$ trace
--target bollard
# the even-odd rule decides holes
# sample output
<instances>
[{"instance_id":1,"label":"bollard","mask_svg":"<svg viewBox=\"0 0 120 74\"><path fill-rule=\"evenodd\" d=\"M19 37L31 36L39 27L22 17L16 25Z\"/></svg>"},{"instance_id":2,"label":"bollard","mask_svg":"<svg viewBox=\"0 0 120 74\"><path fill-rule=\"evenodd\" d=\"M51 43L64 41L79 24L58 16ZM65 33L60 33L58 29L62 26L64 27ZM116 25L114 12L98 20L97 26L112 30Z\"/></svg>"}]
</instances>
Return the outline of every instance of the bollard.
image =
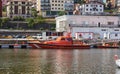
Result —
<instances>
[{"instance_id":1,"label":"bollard","mask_svg":"<svg viewBox=\"0 0 120 74\"><path fill-rule=\"evenodd\" d=\"M0 45L0 50L2 47L2 45Z\"/></svg>"},{"instance_id":2,"label":"bollard","mask_svg":"<svg viewBox=\"0 0 120 74\"><path fill-rule=\"evenodd\" d=\"M14 45L9 45L9 48L12 49L14 48Z\"/></svg>"},{"instance_id":3,"label":"bollard","mask_svg":"<svg viewBox=\"0 0 120 74\"><path fill-rule=\"evenodd\" d=\"M27 45L21 45L21 47L22 49L27 48Z\"/></svg>"}]
</instances>

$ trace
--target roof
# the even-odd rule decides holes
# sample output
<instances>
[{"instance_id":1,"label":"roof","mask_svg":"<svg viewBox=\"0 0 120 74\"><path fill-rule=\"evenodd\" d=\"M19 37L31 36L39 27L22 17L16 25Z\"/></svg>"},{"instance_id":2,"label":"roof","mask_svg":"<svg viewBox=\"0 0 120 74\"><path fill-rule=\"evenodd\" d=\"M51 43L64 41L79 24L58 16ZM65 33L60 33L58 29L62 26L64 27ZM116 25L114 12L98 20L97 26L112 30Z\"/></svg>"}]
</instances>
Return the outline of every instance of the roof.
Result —
<instances>
[{"instance_id":1,"label":"roof","mask_svg":"<svg viewBox=\"0 0 120 74\"><path fill-rule=\"evenodd\" d=\"M96 1L91 1L87 3L84 4L87 4L96 3L104 5L104 3Z\"/></svg>"}]
</instances>

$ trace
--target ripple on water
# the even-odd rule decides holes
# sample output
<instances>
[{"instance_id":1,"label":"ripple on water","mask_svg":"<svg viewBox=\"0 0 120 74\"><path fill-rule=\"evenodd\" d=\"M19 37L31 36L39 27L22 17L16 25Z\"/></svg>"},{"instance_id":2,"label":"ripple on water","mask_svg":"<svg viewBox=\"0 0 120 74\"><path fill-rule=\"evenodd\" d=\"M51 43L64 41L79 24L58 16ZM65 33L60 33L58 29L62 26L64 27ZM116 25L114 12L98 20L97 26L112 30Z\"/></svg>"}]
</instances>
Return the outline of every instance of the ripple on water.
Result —
<instances>
[{"instance_id":1,"label":"ripple on water","mask_svg":"<svg viewBox=\"0 0 120 74\"><path fill-rule=\"evenodd\" d=\"M17 52L14 52L14 50L8 50L8 52L6 48L6 50L0 50L0 74L120 74L120 69L119 69L116 67L115 62L113 56L114 54L118 54L120 57L120 50L113 50L109 49L103 50L99 49L81 50L26 50L17 50Z\"/></svg>"}]
</instances>

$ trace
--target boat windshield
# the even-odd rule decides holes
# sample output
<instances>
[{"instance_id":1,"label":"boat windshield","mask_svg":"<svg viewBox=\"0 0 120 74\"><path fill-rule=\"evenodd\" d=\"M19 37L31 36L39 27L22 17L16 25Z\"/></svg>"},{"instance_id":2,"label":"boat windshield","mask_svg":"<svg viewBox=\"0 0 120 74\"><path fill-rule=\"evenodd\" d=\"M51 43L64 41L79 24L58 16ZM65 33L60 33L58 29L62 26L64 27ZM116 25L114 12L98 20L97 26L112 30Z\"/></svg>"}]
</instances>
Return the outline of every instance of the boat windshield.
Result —
<instances>
[{"instance_id":1,"label":"boat windshield","mask_svg":"<svg viewBox=\"0 0 120 74\"><path fill-rule=\"evenodd\" d=\"M67 41L72 41L72 38L66 38Z\"/></svg>"},{"instance_id":2,"label":"boat windshield","mask_svg":"<svg viewBox=\"0 0 120 74\"><path fill-rule=\"evenodd\" d=\"M61 38L61 40L65 40L65 38Z\"/></svg>"},{"instance_id":3,"label":"boat windshield","mask_svg":"<svg viewBox=\"0 0 120 74\"><path fill-rule=\"evenodd\" d=\"M59 37L55 40L58 41L62 41L60 40L65 41L72 41L72 38L70 37Z\"/></svg>"}]
</instances>

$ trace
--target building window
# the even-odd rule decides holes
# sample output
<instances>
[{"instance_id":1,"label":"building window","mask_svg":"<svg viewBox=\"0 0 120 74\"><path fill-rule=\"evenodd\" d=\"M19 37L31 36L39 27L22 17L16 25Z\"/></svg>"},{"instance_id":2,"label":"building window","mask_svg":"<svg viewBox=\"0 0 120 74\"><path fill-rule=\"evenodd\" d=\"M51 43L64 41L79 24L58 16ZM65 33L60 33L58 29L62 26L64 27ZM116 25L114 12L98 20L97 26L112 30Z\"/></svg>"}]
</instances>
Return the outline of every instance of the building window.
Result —
<instances>
[{"instance_id":1,"label":"building window","mask_svg":"<svg viewBox=\"0 0 120 74\"><path fill-rule=\"evenodd\" d=\"M88 7L88 5L85 6Z\"/></svg>"},{"instance_id":2,"label":"building window","mask_svg":"<svg viewBox=\"0 0 120 74\"><path fill-rule=\"evenodd\" d=\"M12 18L12 16L9 17Z\"/></svg>"},{"instance_id":3,"label":"building window","mask_svg":"<svg viewBox=\"0 0 120 74\"><path fill-rule=\"evenodd\" d=\"M28 10L27 15L30 15L30 12Z\"/></svg>"},{"instance_id":4,"label":"building window","mask_svg":"<svg viewBox=\"0 0 120 74\"><path fill-rule=\"evenodd\" d=\"M88 11L88 9L85 10Z\"/></svg>"},{"instance_id":5,"label":"building window","mask_svg":"<svg viewBox=\"0 0 120 74\"><path fill-rule=\"evenodd\" d=\"M25 6L22 6L22 14L25 14Z\"/></svg>"},{"instance_id":6,"label":"building window","mask_svg":"<svg viewBox=\"0 0 120 74\"><path fill-rule=\"evenodd\" d=\"M119 31L119 29L115 29L114 31Z\"/></svg>"},{"instance_id":7,"label":"building window","mask_svg":"<svg viewBox=\"0 0 120 74\"><path fill-rule=\"evenodd\" d=\"M25 4L25 2L22 2L22 4Z\"/></svg>"},{"instance_id":8,"label":"building window","mask_svg":"<svg viewBox=\"0 0 120 74\"><path fill-rule=\"evenodd\" d=\"M14 11L15 14L18 14L18 6L15 6Z\"/></svg>"},{"instance_id":9,"label":"building window","mask_svg":"<svg viewBox=\"0 0 120 74\"><path fill-rule=\"evenodd\" d=\"M114 22L108 22L108 25L114 25Z\"/></svg>"},{"instance_id":10,"label":"building window","mask_svg":"<svg viewBox=\"0 0 120 74\"><path fill-rule=\"evenodd\" d=\"M106 29L101 29L101 31L106 31Z\"/></svg>"},{"instance_id":11,"label":"building window","mask_svg":"<svg viewBox=\"0 0 120 74\"><path fill-rule=\"evenodd\" d=\"M95 10L98 11L98 9Z\"/></svg>"},{"instance_id":12,"label":"building window","mask_svg":"<svg viewBox=\"0 0 120 74\"><path fill-rule=\"evenodd\" d=\"M13 2L16 4L18 4L18 2L16 1Z\"/></svg>"},{"instance_id":13,"label":"building window","mask_svg":"<svg viewBox=\"0 0 120 74\"><path fill-rule=\"evenodd\" d=\"M28 12L30 9L28 6L27 8Z\"/></svg>"},{"instance_id":14,"label":"building window","mask_svg":"<svg viewBox=\"0 0 120 74\"><path fill-rule=\"evenodd\" d=\"M102 7L102 5L99 6Z\"/></svg>"},{"instance_id":15,"label":"building window","mask_svg":"<svg viewBox=\"0 0 120 74\"><path fill-rule=\"evenodd\" d=\"M115 34L115 37L119 35L117 34Z\"/></svg>"},{"instance_id":16,"label":"building window","mask_svg":"<svg viewBox=\"0 0 120 74\"><path fill-rule=\"evenodd\" d=\"M13 2L10 3L13 4Z\"/></svg>"}]
</instances>

